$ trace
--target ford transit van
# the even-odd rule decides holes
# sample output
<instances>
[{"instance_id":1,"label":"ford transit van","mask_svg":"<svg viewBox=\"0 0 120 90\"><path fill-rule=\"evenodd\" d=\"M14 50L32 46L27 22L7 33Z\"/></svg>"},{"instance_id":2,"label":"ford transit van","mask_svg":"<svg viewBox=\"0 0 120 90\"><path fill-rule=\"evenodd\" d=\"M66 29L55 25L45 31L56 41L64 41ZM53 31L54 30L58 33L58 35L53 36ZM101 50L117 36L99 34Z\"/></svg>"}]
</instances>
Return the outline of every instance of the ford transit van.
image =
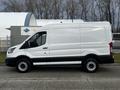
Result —
<instances>
[{"instance_id":1,"label":"ford transit van","mask_svg":"<svg viewBox=\"0 0 120 90\"><path fill-rule=\"evenodd\" d=\"M114 60L112 54L112 36L111 27L110 23L106 22L85 22L83 23L67 23L55 24L47 25L41 28L40 27L40 31L32 35L28 38L22 43L20 44L9 48L7 52L6 65L9 66L16 67L19 72L23 72L23 73L27 72L31 70L33 66L39 66L39 65L43 66L50 65L50 66L55 65L59 66L60 65L78 65L82 66L82 70L89 72L96 72L98 69L99 64L107 64L114 63Z\"/></svg>"}]
</instances>

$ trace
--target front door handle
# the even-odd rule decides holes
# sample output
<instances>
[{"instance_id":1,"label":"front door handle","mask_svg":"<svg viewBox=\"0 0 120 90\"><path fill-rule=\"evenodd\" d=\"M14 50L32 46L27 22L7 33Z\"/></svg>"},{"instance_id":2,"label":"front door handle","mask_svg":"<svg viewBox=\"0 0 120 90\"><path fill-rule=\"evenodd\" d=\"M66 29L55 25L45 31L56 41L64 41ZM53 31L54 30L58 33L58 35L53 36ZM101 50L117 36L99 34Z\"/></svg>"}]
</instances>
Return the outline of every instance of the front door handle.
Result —
<instances>
[{"instance_id":1,"label":"front door handle","mask_svg":"<svg viewBox=\"0 0 120 90\"><path fill-rule=\"evenodd\" d=\"M48 47L43 47L43 49L48 49Z\"/></svg>"}]
</instances>

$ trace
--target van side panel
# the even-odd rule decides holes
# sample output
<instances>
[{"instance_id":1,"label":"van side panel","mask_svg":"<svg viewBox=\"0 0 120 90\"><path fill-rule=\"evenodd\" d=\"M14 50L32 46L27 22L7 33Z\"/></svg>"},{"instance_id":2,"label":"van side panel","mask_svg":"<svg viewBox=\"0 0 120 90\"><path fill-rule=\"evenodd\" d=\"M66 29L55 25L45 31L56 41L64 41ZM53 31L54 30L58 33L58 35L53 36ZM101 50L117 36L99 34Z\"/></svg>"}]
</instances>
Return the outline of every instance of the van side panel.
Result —
<instances>
[{"instance_id":1,"label":"van side panel","mask_svg":"<svg viewBox=\"0 0 120 90\"><path fill-rule=\"evenodd\" d=\"M58 57L73 56L80 56L80 32L79 28L72 28L74 29L70 28L65 28L67 29L61 28L63 29L57 29L49 31L49 41L50 55L52 57Z\"/></svg>"},{"instance_id":2,"label":"van side panel","mask_svg":"<svg viewBox=\"0 0 120 90\"><path fill-rule=\"evenodd\" d=\"M109 55L110 54L109 51L109 45L107 41L106 31L104 27L91 27L87 28L81 28L80 32L82 33L80 33L81 39L80 38L81 46L81 50L83 53L82 52L81 56L85 56L89 54L102 55Z\"/></svg>"}]
</instances>

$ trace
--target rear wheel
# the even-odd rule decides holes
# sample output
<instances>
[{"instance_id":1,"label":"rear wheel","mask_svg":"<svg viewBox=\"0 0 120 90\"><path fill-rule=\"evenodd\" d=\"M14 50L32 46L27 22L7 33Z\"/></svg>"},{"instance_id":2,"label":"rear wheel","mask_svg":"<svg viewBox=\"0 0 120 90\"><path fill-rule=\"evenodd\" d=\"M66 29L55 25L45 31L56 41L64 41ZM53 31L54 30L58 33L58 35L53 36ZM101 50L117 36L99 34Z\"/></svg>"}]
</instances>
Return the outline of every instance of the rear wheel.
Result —
<instances>
[{"instance_id":1,"label":"rear wheel","mask_svg":"<svg viewBox=\"0 0 120 90\"><path fill-rule=\"evenodd\" d=\"M98 63L96 59L94 58L87 58L85 62L83 63L83 67L82 67L84 71L92 73L97 71L98 69Z\"/></svg>"},{"instance_id":2,"label":"rear wheel","mask_svg":"<svg viewBox=\"0 0 120 90\"><path fill-rule=\"evenodd\" d=\"M23 73L28 72L31 70L32 65L28 59L20 59L17 63L16 68L19 72Z\"/></svg>"}]
</instances>

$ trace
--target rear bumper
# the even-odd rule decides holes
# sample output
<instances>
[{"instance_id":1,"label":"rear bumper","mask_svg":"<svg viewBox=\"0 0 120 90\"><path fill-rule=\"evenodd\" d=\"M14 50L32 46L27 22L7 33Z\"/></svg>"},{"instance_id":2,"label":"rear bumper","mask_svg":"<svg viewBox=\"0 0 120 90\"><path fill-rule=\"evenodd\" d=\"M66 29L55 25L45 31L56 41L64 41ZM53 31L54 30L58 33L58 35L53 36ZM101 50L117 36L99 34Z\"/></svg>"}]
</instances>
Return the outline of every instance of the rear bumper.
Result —
<instances>
[{"instance_id":1,"label":"rear bumper","mask_svg":"<svg viewBox=\"0 0 120 90\"><path fill-rule=\"evenodd\" d=\"M99 63L102 64L107 64L114 63L114 59L112 55L102 55L104 56L99 56Z\"/></svg>"}]
</instances>

